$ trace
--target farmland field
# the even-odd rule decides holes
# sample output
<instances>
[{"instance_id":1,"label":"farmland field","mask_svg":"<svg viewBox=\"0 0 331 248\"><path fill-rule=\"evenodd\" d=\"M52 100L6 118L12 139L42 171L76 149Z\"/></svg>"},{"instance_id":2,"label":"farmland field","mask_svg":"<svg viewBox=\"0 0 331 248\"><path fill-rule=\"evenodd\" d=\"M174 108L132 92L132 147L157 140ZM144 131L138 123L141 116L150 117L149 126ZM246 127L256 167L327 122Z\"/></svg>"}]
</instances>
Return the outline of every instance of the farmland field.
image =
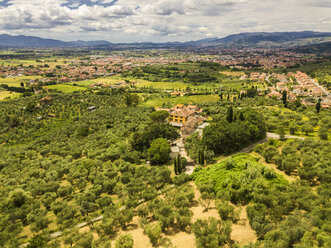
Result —
<instances>
[{"instance_id":1,"label":"farmland field","mask_svg":"<svg viewBox=\"0 0 331 248\"><path fill-rule=\"evenodd\" d=\"M57 85L51 85L46 87L49 89L53 89L61 91L65 93L69 93L77 91L83 91L87 89L85 87L75 86L64 84L59 84Z\"/></svg>"},{"instance_id":2,"label":"farmland field","mask_svg":"<svg viewBox=\"0 0 331 248\"><path fill-rule=\"evenodd\" d=\"M94 83L99 83L114 84L118 82L123 82L126 78L121 77L117 76L114 76L110 77L102 77L94 79L85 80L83 81L72 82L69 84L77 84L79 86L88 86ZM132 81L134 80L130 79L128 79Z\"/></svg>"},{"instance_id":3,"label":"farmland field","mask_svg":"<svg viewBox=\"0 0 331 248\"><path fill-rule=\"evenodd\" d=\"M245 73L241 71L237 72L233 71L221 71L220 73L227 76L239 77L245 75Z\"/></svg>"},{"instance_id":4,"label":"farmland field","mask_svg":"<svg viewBox=\"0 0 331 248\"><path fill-rule=\"evenodd\" d=\"M193 96L173 97L175 98L170 97L166 98L160 98L149 100L143 105L150 106L162 106L162 104L165 104L170 103L173 105L180 104L178 103L185 104L190 104L209 103L214 103L218 101L220 99L218 95L193 95Z\"/></svg>"},{"instance_id":5,"label":"farmland field","mask_svg":"<svg viewBox=\"0 0 331 248\"><path fill-rule=\"evenodd\" d=\"M6 99L4 98L10 97L11 99L14 98L19 97L20 94L18 93L6 91L0 91L0 101Z\"/></svg>"},{"instance_id":6,"label":"farmland field","mask_svg":"<svg viewBox=\"0 0 331 248\"><path fill-rule=\"evenodd\" d=\"M27 82L30 80L39 79L43 78L40 76L22 76L20 77L14 77L4 78L0 78L0 84L7 84L8 86L12 86L19 87L21 83L22 82L26 83Z\"/></svg>"}]
</instances>

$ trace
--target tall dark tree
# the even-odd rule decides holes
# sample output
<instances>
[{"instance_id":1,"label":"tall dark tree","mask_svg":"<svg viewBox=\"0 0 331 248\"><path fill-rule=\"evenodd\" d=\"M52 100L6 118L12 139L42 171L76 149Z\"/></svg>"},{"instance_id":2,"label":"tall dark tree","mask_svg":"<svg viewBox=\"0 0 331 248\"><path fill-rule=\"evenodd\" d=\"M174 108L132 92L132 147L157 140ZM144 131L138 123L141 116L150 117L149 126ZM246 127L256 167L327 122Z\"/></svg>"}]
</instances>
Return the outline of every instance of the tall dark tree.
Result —
<instances>
[{"instance_id":1,"label":"tall dark tree","mask_svg":"<svg viewBox=\"0 0 331 248\"><path fill-rule=\"evenodd\" d=\"M282 93L282 100L285 107L287 107L287 91L284 90Z\"/></svg>"},{"instance_id":2,"label":"tall dark tree","mask_svg":"<svg viewBox=\"0 0 331 248\"><path fill-rule=\"evenodd\" d=\"M227 113L226 120L230 123L234 122L233 121L233 110L232 106L230 106L227 111Z\"/></svg>"},{"instance_id":3,"label":"tall dark tree","mask_svg":"<svg viewBox=\"0 0 331 248\"><path fill-rule=\"evenodd\" d=\"M205 155L204 148L201 152L201 164L204 165L205 163Z\"/></svg>"},{"instance_id":4,"label":"tall dark tree","mask_svg":"<svg viewBox=\"0 0 331 248\"><path fill-rule=\"evenodd\" d=\"M177 158L177 170L178 174L181 174L182 170L181 159L180 153Z\"/></svg>"},{"instance_id":5,"label":"tall dark tree","mask_svg":"<svg viewBox=\"0 0 331 248\"><path fill-rule=\"evenodd\" d=\"M242 121L246 120L245 119L243 113L244 112L240 112L239 116L239 120Z\"/></svg>"},{"instance_id":6,"label":"tall dark tree","mask_svg":"<svg viewBox=\"0 0 331 248\"><path fill-rule=\"evenodd\" d=\"M319 113L321 108L321 99L319 99L315 107L316 108L316 112Z\"/></svg>"},{"instance_id":7,"label":"tall dark tree","mask_svg":"<svg viewBox=\"0 0 331 248\"><path fill-rule=\"evenodd\" d=\"M178 168L177 164L177 160L175 157L174 162L174 171L177 176L178 174Z\"/></svg>"}]
</instances>

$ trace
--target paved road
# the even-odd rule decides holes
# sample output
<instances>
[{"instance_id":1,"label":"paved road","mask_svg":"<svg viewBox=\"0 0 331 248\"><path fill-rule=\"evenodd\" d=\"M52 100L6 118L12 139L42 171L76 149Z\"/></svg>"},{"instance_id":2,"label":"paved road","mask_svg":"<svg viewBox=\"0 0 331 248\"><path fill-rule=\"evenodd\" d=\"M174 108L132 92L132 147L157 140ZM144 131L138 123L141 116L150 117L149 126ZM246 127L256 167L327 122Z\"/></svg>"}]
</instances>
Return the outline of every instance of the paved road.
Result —
<instances>
[{"instance_id":1,"label":"paved road","mask_svg":"<svg viewBox=\"0 0 331 248\"><path fill-rule=\"evenodd\" d=\"M314 84L318 87L329 97L331 96L331 93L327 90L321 85L317 83L314 79L311 79Z\"/></svg>"}]
</instances>

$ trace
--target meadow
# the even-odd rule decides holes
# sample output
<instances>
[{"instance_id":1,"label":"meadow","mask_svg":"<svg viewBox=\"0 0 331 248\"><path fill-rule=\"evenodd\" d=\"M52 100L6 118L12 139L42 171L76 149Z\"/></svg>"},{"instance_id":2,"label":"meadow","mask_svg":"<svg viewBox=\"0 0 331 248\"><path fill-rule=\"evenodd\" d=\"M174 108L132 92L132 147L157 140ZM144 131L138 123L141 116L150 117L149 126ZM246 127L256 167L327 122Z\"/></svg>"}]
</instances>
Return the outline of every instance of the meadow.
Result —
<instances>
[{"instance_id":1,"label":"meadow","mask_svg":"<svg viewBox=\"0 0 331 248\"><path fill-rule=\"evenodd\" d=\"M9 98L11 99L16 98L20 96L20 93L12 92L8 91L0 90L0 101L5 100L3 99Z\"/></svg>"},{"instance_id":2,"label":"meadow","mask_svg":"<svg viewBox=\"0 0 331 248\"><path fill-rule=\"evenodd\" d=\"M0 84L8 84L6 85L11 86L20 87L22 82L25 83L29 82L29 80L34 80L43 78L40 76L22 76L20 77L14 77L0 78Z\"/></svg>"},{"instance_id":3,"label":"meadow","mask_svg":"<svg viewBox=\"0 0 331 248\"><path fill-rule=\"evenodd\" d=\"M59 84L55 85L48 85L47 88L50 89L56 90L60 91L64 93L71 93L77 91L83 91L88 90L85 87L75 86L67 84Z\"/></svg>"},{"instance_id":4,"label":"meadow","mask_svg":"<svg viewBox=\"0 0 331 248\"><path fill-rule=\"evenodd\" d=\"M142 104L145 106L161 107L164 104L176 105L177 104L196 104L211 103L215 103L219 101L220 99L218 95L190 95L192 96L172 97L158 98L149 100Z\"/></svg>"}]
</instances>

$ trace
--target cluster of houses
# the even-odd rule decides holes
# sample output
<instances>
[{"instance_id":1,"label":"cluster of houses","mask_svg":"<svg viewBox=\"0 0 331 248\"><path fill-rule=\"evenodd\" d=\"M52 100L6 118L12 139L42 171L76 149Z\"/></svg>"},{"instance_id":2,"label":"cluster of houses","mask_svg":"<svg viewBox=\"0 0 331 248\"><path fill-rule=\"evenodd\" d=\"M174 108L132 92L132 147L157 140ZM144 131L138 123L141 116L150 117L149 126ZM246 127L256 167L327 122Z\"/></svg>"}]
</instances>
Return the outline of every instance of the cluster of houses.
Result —
<instances>
[{"instance_id":1,"label":"cluster of houses","mask_svg":"<svg viewBox=\"0 0 331 248\"><path fill-rule=\"evenodd\" d=\"M275 84L277 86L269 87L270 93L266 95L267 97L281 99L282 97L282 92L285 91L287 92L287 97L289 101L295 101L298 97L302 98L301 103L307 106L312 106L316 104L314 100L320 99L322 100L321 105L324 108L330 108L331 104L331 96L329 92L319 85L311 78L305 73L298 71L295 73L281 74L277 74L273 73L271 76L279 81Z\"/></svg>"},{"instance_id":2,"label":"cluster of houses","mask_svg":"<svg viewBox=\"0 0 331 248\"><path fill-rule=\"evenodd\" d=\"M252 72L250 75L250 79L254 81L264 81L266 79L267 75L266 73Z\"/></svg>"}]
</instances>

